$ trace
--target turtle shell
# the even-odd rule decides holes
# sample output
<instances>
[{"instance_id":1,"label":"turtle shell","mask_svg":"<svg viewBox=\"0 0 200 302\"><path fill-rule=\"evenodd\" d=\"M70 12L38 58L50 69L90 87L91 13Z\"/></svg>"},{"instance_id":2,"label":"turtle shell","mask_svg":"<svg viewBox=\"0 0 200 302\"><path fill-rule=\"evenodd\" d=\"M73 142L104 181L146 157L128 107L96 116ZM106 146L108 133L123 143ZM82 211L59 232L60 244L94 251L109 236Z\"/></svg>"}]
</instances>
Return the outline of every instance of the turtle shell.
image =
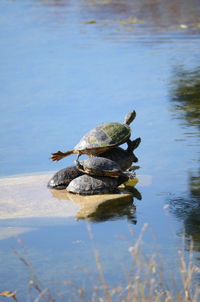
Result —
<instances>
[{"instance_id":1,"label":"turtle shell","mask_svg":"<svg viewBox=\"0 0 200 302\"><path fill-rule=\"evenodd\" d=\"M99 176L105 176L116 177L122 175L123 172L122 171L120 167L117 163L110 159L102 157L99 157L93 156L79 162L77 160L77 168L81 171L87 174Z\"/></svg>"},{"instance_id":2,"label":"turtle shell","mask_svg":"<svg viewBox=\"0 0 200 302\"><path fill-rule=\"evenodd\" d=\"M53 189L59 189L57 190L65 189L72 180L77 177L83 175L83 173L79 170L78 170L76 166L70 166L64 169L57 171L49 181L47 185L48 188Z\"/></svg>"},{"instance_id":3,"label":"turtle shell","mask_svg":"<svg viewBox=\"0 0 200 302\"><path fill-rule=\"evenodd\" d=\"M126 142L129 138L131 134L131 130L129 126L125 124L117 123L106 123L108 124L103 124L91 130L84 136L82 138L78 144L74 147L74 151L77 151L77 153L82 154L82 153L87 154L98 154L103 152L112 147L117 146Z\"/></svg>"},{"instance_id":4,"label":"turtle shell","mask_svg":"<svg viewBox=\"0 0 200 302\"><path fill-rule=\"evenodd\" d=\"M92 176L85 174L83 175L78 177L72 180L66 189L69 192L82 195L88 195L101 194L113 192L117 187L128 179L128 177L123 176L118 178L114 178L105 176Z\"/></svg>"}]
</instances>

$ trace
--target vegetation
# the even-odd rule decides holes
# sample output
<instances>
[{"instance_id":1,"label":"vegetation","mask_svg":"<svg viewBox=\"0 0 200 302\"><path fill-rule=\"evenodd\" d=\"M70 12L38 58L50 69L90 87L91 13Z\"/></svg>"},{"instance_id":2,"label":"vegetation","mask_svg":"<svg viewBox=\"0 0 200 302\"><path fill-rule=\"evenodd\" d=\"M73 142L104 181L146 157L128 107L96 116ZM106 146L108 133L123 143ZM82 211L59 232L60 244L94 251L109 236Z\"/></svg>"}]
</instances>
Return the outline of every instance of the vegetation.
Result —
<instances>
[{"instance_id":1,"label":"vegetation","mask_svg":"<svg viewBox=\"0 0 200 302\"><path fill-rule=\"evenodd\" d=\"M62 281L63 291L58 291L54 294L51 289L43 287L38 279L30 262L18 253L16 254L29 271L30 275L29 287L30 293L27 301L34 302L42 301L46 302L63 301L106 302L173 302L198 302L200 297L200 288L195 284L194 277L200 270L194 263L193 258L193 249L192 240L190 246L189 257L187 262L183 251L178 251L178 256L179 262L177 265L177 271L179 275L178 285L173 285L177 283L170 279L169 272L161 265L159 256L154 254L147 257L142 253L142 237L147 225L144 225L143 229L135 244L129 248L130 256L130 270L129 275L123 283L115 287L110 286L106 281L103 268L98 250L94 247L94 254L96 262L97 272L97 278L93 280L90 288L82 287L71 281ZM21 302L17 297L18 292L4 291L0 295ZM93 234L88 224L88 229L90 237L94 244ZM87 270L82 269L87 276Z\"/></svg>"}]
</instances>

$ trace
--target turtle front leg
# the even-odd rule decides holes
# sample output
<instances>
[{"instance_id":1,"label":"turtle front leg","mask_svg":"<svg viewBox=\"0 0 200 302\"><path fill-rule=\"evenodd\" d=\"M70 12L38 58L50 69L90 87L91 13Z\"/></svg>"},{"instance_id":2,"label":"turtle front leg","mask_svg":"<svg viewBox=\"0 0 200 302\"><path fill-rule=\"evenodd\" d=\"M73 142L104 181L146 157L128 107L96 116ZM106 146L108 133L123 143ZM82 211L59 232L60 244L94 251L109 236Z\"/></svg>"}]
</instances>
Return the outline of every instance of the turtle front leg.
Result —
<instances>
[{"instance_id":1,"label":"turtle front leg","mask_svg":"<svg viewBox=\"0 0 200 302\"><path fill-rule=\"evenodd\" d=\"M77 168L80 168L81 165L79 161L80 153L78 153L76 160L74 162Z\"/></svg>"},{"instance_id":2,"label":"turtle front leg","mask_svg":"<svg viewBox=\"0 0 200 302\"><path fill-rule=\"evenodd\" d=\"M75 162L79 162L79 158L81 155L81 153L79 152L75 161Z\"/></svg>"},{"instance_id":3,"label":"turtle front leg","mask_svg":"<svg viewBox=\"0 0 200 302\"><path fill-rule=\"evenodd\" d=\"M57 151L57 152L52 154L51 156L51 160L54 161L58 161L65 157L70 155L74 153L74 150L70 150L66 152Z\"/></svg>"},{"instance_id":4,"label":"turtle front leg","mask_svg":"<svg viewBox=\"0 0 200 302\"><path fill-rule=\"evenodd\" d=\"M79 159L80 154L78 154L77 158L74 162L76 166L76 168L80 171L84 172L84 167L83 166L78 159Z\"/></svg>"}]
</instances>

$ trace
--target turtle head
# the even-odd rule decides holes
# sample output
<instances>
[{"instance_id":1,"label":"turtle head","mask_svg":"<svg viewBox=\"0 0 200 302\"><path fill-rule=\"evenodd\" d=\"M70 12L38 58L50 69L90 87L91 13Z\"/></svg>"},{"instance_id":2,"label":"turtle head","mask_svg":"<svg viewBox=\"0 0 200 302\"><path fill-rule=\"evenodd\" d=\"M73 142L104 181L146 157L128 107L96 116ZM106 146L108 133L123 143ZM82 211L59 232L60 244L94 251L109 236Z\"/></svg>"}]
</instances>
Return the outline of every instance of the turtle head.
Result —
<instances>
[{"instance_id":1,"label":"turtle head","mask_svg":"<svg viewBox=\"0 0 200 302\"><path fill-rule=\"evenodd\" d=\"M136 115L136 113L134 109L133 111L128 113L125 117L124 122L124 124L128 125L135 119Z\"/></svg>"}]
</instances>

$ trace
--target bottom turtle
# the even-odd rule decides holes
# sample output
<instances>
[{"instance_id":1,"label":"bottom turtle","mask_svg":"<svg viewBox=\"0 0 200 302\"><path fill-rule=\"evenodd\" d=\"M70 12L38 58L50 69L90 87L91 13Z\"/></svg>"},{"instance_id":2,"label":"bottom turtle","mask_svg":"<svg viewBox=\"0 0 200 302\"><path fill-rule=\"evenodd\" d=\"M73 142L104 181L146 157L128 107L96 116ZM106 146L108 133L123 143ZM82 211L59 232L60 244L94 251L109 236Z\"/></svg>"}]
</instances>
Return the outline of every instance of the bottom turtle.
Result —
<instances>
[{"instance_id":1,"label":"bottom turtle","mask_svg":"<svg viewBox=\"0 0 200 302\"><path fill-rule=\"evenodd\" d=\"M85 174L74 179L70 182L66 189L69 192L82 195L90 195L101 194L110 193L116 190L118 186L122 184L128 180L130 176L135 177L135 173L133 171L129 171L124 173L120 176L116 178L107 176L90 176L92 175Z\"/></svg>"}]
</instances>

